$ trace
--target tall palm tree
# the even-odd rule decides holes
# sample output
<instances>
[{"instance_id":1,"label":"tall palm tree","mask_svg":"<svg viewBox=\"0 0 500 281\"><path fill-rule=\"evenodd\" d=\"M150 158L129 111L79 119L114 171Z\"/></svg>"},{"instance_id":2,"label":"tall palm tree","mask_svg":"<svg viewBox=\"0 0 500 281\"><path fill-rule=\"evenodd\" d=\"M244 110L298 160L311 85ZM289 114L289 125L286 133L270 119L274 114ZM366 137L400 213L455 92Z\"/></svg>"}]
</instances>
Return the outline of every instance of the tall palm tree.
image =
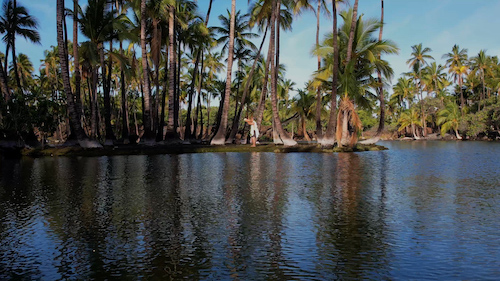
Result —
<instances>
[{"instance_id":1,"label":"tall palm tree","mask_svg":"<svg viewBox=\"0 0 500 281\"><path fill-rule=\"evenodd\" d=\"M101 147L98 143L89 141L82 127L76 111L73 94L71 89L69 73L68 60L68 54L67 45L64 39L63 29L64 13L64 0L57 0L57 39L59 51L59 55L61 67L61 74L62 74L64 90L66 94L69 116L71 132L76 134L77 138L81 147Z\"/></svg>"},{"instance_id":2,"label":"tall palm tree","mask_svg":"<svg viewBox=\"0 0 500 281\"><path fill-rule=\"evenodd\" d=\"M224 145L225 141L227 122L228 116L231 87L232 68L233 64L234 50L235 27L236 5L236 0L232 0L231 10L230 33L230 37L228 45L228 56L227 71L225 91L223 107L221 119L218 130L214 137L211 141L211 145Z\"/></svg>"},{"instance_id":3,"label":"tall palm tree","mask_svg":"<svg viewBox=\"0 0 500 281\"><path fill-rule=\"evenodd\" d=\"M207 47L203 45L211 44L210 35L207 29L213 0L210 0L208 9L206 17L203 25L196 25L197 29L195 30L198 36L191 36L194 37L198 37L202 40L198 42L199 46L196 46L196 58L193 73L193 75L189 91L189 99L188 112L186 120L184 139L188 140L193 137L196 132L197 122L197 113L195 117L194 133L191 129L191 116L192 104L194 88L196 80L198 73L198 67L200 60L203 56L203 48ZM202 65L199 76L200 91L199 89L198 93L198 105L200 102L201 90L203 67Z\"/></svg>"},{"instance_id":4,"label":"tall palm tree","mask_svg":"<svg viewBox=\"0 0 500 281\"><path fill-rule=\"evenodd\" d=\"M464 115L465 105L465 101L462 88L463 82L463 76L467 74L468 68L466 65L468 58L467 53L467 49L460 49L459 45L454 44L452 51L448 53L443 55L443 58L446 59L446 64L449 69L449 73L453 74L455 82L458 82L460 90L461 108L462 116Z\"/></svg>"},{"instance_id":5,"label":"tall palm tree","mask_svg":"<svg viewBox=\"0 0 500 281\"><path fill-rule=\"evenodd\" d=\"M143 118L144 130L144 134L143 138L150 142L154 137L154 133L152 128L151 115L151 89L150 82L149 67L147 58L146 35L146 26L147 22L146 13L146 0L141 0L140 11L140 27L141 25L140 33L140 37L142 56L143 79L144 85L143 91L144 99ZM173 29L173 25L171 28ZM170 112L170 106L169 109Z\"/></svg>"},{"instance_id":6,"label":"tall palm tree","mask_svg":"<svg viewBox=\"0 0 500 281\"><path fill-rule=\"evenodd\" d=\"M277 0L275 4L272 7L272 13L273 15L270 22L271 24L270 42L269 46L271 54L276 54L271 56L271 99L273 122L273 126L277 135L279 139L275 139L275 143L282 143L286 146L292 146L297 144L285 131L282 126L279 116L277 96L277 90L279 62L280 46L279 44L280 40L279 30L281 29L280 23L281 1ZM276 58L276 61L273 59Z\"/></svg>"},{"instance_id":7,"label":"tall palm tree","mask_svg":"<svg viewBox=\"0 0 500 281\"><path fill-rule=\"evenodd\" d=\"M79 55L78 40L78 17L80 8L77 0L73 0L74 7L73 12L73 49L74 67L75 89L75 108L77 112L78 119L81 120L81 116L83 112L82 110L81 95L81 86L80 59Z\"/></svg>"},{"instance_id":8,"label":"tall palm tree","mask_svg":"<svg viewBox=\"0 0 500 281\"><path fill-rule=\"evenodd\" d=\"M477 56L473 57L472 60L472 68L477 71L479 72L481 79L482 87L482 91L480 95L480 101L478 107L479 111L481 108L482 100L486 98L486 93L485 74L486 72L490 72L490 60L488 56L486 54L485 50L480 50Z\"/></svg>"},{"instance_id":9,"label":"tall palm tree","mask_svg":"<svg viewBox=\"0 0 500 281\"><path fill-rule=\"evenodd\" d=\"M330 13L325 0L316 0L316 8L311 4L313 4L311 0L295 0L294 11L297 14L303 10L308 9L315 11L317 21L316 32L316 48L319 48L320 18L323 10L328 15ZM316 135L319 142L323 136L323 131L321 121L322 97L321 88L317 87L316 104ZM318 54L317 58L318 68L318 72L321 67L321 58ZM333 1L333 2L335 6L335 1Z\"/></svg>"},{"instance_id":10,"label":"tall palm tree","mask_svg":"<svg viewBox=\"0 0 500 281\"><path fill-rule=\"evenodd\" d=\"M420 44L412 46L412 50L411 57L407 62L407 63L413 71L416 78L414 82L418 83L417 89L419 90L419 93L421 105L421 115L423 127L423 133L424 137L427 135L426 130L427 126L426 125L426 118L424 110L425 104L423 97L423 91L422 86L423 88L422 77L422 70L424 66L428 64L428 60L435 59L431 55L427 54L433 50L427 47L424 48L420 42Z\"/></svg>"},{"instance_id":11,"label":"tall palm tree","mask_svg":"<svg viewBox=\"0 0 500 281\"><path fill-rule=\"evenodd\" d=\"M332 72L331 76L332 78L332 84L330 112L329 119L326 130L324 138L321 139L320 142L323 147L333 147L335 143L335 136L337 120L337 95L338 81L339 60L340 56L338 42L337 14L337 0L333 0L332 3L333 27L332 36L332 55L333 53Z\"/></svg>"},{"instance_id":12,"label":"tall palm tree","mask_svg":"<svg viewBox=\"0 0 500 281\"><path fill-rule=\"evenodd\" d=\"M14 68L17 68L16 59L16 35L20 35L29 41L36 44L40 44L40 36L37 30L38 26L37 20L29 14L28 10L24 6L17 5L17 1L7 0L2 5L3 12L0 18L0 33L4 34L2 39L6 45L5 60L3 67L5 71L8 69L8 64L9 50L11 50L12 57ZM14 69L15 73L16 82L19 89L22 89L20 78L17 74L17 69Z\"/></svg>"}]
</instances>

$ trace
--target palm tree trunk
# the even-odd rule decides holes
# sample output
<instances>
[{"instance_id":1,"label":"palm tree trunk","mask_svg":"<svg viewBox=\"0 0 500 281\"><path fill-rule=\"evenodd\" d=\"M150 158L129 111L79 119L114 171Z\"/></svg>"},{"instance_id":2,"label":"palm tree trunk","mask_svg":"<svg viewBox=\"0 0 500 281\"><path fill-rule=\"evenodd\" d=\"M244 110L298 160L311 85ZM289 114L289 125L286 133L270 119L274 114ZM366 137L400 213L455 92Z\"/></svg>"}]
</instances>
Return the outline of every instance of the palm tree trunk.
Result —
<instances>
[{"instance_id":1,"label":"palm tree trunk","mask_svg":"<svg viewBox=\"0 0 500 281\"><path fill-rule=\"evenodd\" d=\"M335 136L337 120L337 95L338 75L339 53L338 40L337 17L337 13L336 0L332 0L332 5L333 27L333 48L334 60L333 65L332 92L330 114L326 132L325 137L321 141L321 145L325 147L333 147L335 142Z\"/></svg>"},{"instance_id":2,"label":"palm tree trunk","mask_svg":"<svg viewBox=\"0 0 500 281\"><path fill-rule=\"evenodd\" d=\"M78 35L78 0L74 0L73 36L73 52L74 62L75 74L74 72L75 80L75 107L80 121L83 113L83 106L81 100L81 77L79 59Z\"/></svg>"},{"instance_id":3,"label":"palm tree trunk","mask_svg":"<svg viewBox=\"0 0 500 281\"><path fill-rule=\"evenodd\" d=\"M272 69L271 80L271 101L273 113L273 117L274 125L278 134L282 141L285 146L292 146L297 144L294 140L290 138L283 128L279 117L277 91L277 86L279 63L279 55L280 43L279 39L280 37L279 33L280 27L280 16L281 0L278 0L274 11L275 15L275 22L270 21L272 25L271 28L270 48L272 48L272 53L276 52L276 65L274 65L273 60L274 57L272 57L271 65ZM273 29L274 27L276 30L276 38L274 38ZM274 40L276 40L276 49L274 44Z\"/></svg>"},{"instance_id":4,"label":"palm tree trunk","mask_svg":"<svg viewBox=\"0 0 500 281\"><path fill-rule=\"evenodd\" d=\"M192 133L191 126L192 125L191 120L191 114L192 108L193 98L195 83L198 73L199 61L202 54L202 48L200 47L197 52L195 64L193 71L193 76L190 87L188 95L188 100L189 98L188 104L186 120L185 125L185 134L184 132L185 137L184 140L186 141L190 141L195 133ZM196 131L196 127L194 130Z\"/></svg>"},{"instance_id":5,"label":"palm tree trunk","mask_svg":"<svg viewBox=\"0 0 500 281\"><path fill-rule=\"evenodd\" d=\"M317 90L316 103L316 136L318 143L323 137L323 131L321 121L322 98L322 95L320 87L319 86ZM316 40L316 48L320 47L319 46L319 41L320 23L321 1L317 1L317 19ZM320 70L321 66L321 58L318 54L317 58L318 66L318 71ZM335 0L334 0L334 4L335 4Z\"/></svg>"},{"instance_id":6,"label":"palm tree trunk","mask_svg":"<svg viewBox=\"0 0 500 281\"><path fill-rule=\"evenodd\" d=\"M166 97L166 93L168 85L168 73L165 73L164 78L164 84L162 92L161 105L161 109L158 132L157 137L157 141L160 141L164 139L163 133L164 135L165 117L165 106L166 100L165 102ZM165 71L168 72L168 59L165 59ZM166 49L166 58L168 58L169 54L169 49L167 44Z\"/></svg>"},{"instance_id":7,"label":"palm tree trunk","mask_svg":"<svg viewBox=\"0 0 500 281\"><path fill-rule=\"evenodd\" d=\"M104 49L103 42L98 45L99 50L101 65L101 77L103 85L104 103L104 110L105 132L105 145L112 145L112 141L114 140L114 134L112 130L111 123L111 117L110 94L110 83L107 71L111 72L111 67L107 70L105 62Z\"/></svg>"},{"instance_id":8,"label":"palm tree trunk","mask_svg":"<svg viewBox=\"0 0 500 281\"><path fill-rule=\"evenodd\" d=\"M143 119L144 129L144 133L143 138L149 141L154 137L151 125L151 89L149 75L149 69L147 57L146 40L146 0L141 0L141 45L142 57L143 77L144 87L143 91L144 97Z\"/></svg>"},{"instance_id":9,"label":"palm tree trunk","mask_svg":"<svg viewBox=\"0 0 500 281\"><path fill-rule=\"evenodd\" d=\"M198 119L201 108L201 97L202 93L201 93L203 81L204 58L202 52L201 63L201 65L199 77L198 82L198 86L197 93L198 91L196 110L194 118L194 122L193 137L196 138L196 134L198 123Z\"/></svg>"},{"instance_id":10,"label":"palm tree trunk","mask_svg":"<svg viewBox=\"0 0 500 281\"><path fill-rule=\"evenodd\" d=\"M236 134L237 129L241 118L241 114L244 106L246 102L246 100L250 87L251 82L255 71L256 66L260 58L262 50L267 35L268 27L267 25L258 51L251 69L248 75L244 90L242 96L241 101L241 105L238 110L237 114L236 114L234 119L233 124L230 135L227 141L232 143ZM260 124L259 120L256 124Z\"/></svg>"},{"instance_id":11,"label":"palm tree trunk","mask_svg":"<svg viewBox=\"0 0 500 281\"><path fill-rule=\"evenodd\" d=\"M69 73L69 66L67 54L67 46L65 41L64 43L63 29L64 7L64 0L57 0L57 38L59 50L59 56L61 67L61 73L63 80L63 84L67 99L67 103L69 114L69 118L71 130L76 135L80 145L83 147L96 147L100 146L99 144L90 142L84 132L77 114L74 102L74 98L71 89Z\"/></svg>"},{"instance_id":12,"label":"palm tree trunk","mask_svg":"<svg viewBox=\"0 0 500 281\"><path fill-rule=\"evenodd\" d=\"M231 14L230 29L230 35L229 42L227 74L225 92L221 121L218 129L216 134L212 140L210 145L224 145L225 141L228 115L231 86L232 69L234 54L235 21L236 7L236 0L232 0Z\"/></svg>"},{"instance_id":13,"label":"palm tree trunk","mask_svg":"<svg viewBox=\"0 0 500 281\"><path fill-rule=\"evenodd\" d=\"M462 76L463 75L459 74L459 79L458 77L459 83L460 92L461 102L461 108L462 118L464 115L465 105L464 94L463 96L462 81Z\"/></svg>"},{"instance_id":14,"label":"palm tree trunk","mask_svg":"<svg viewBox=\"0 0 500 281\"><path fill-rule=\"evenodd\" d=\"M354 37L354 34L356 26L357 19L358 5L358 1L360 0L355 0L355 2L353 8L353 15L350 30L348 43L347 50L346 65L348 65L352 57Z\"/></svg>"},{"instance_id":15,"label":"palm tree trunk","mask_svg":"<svg viewBox=\"0 0 500 281\"><path fill-rule=\"evenodd\" d=\"M380 111L379 122L379 126L377 130L377 136L380 136L383 130L384 130L385 122L385 101L383 87L382 76L380 70L377 71L378 79L378 80L380 84L378 91L379 91ZM379 35L379 41L382 41L383 30L384 18L384 0L381 0L381 25Z\"/></svg>"},{"instance_id":16,"label":"palm tree trunk","mask_svg":"<svg viewBox=\"0 0 500 281\"><path fill-rule=\"evenodd\" d=\"M169 95L168 116L167 129L165 139L171 140L175 138L177 134L175 130L176 126L174 122L174 114L175 112L174 105L176 101L175 94L176 84L175 86L176 63L175 38L174 20L175 14L175 8L172 4L169 7L169 60L170 64L169 71Z\"/></svg>"}]
</instances>

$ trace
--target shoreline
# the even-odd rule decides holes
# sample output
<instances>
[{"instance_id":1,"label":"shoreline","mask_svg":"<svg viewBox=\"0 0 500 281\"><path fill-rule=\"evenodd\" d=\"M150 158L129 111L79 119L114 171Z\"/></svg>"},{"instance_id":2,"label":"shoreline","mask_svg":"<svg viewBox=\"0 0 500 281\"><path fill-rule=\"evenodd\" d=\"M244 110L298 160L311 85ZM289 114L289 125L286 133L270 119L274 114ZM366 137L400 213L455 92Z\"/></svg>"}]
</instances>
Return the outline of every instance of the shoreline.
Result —
<instances>
[{"instance_id":1,"label":"shoreline","mask_svg":"<svg viewBox=\"0 0 500 281\"><path fill-rule=\"evenodd\" d=\"M336 147L328 149L322 148L316 144L299 144L295 146L287 147L270 143L263 143L254 148L249 145L235 144L220 146L198 144L154 145L146 145L142 144L109 146L101 148L85 149L78 146L55 147L45 148L12 148L8 149L4 148L0 148L0 155L10 157L20 157L24 156L36 158L41 157L68 156L84 156L91 157L106 156L129 155L147 155L170 154L205 153L244 152L292 153L302 153L306 152L313 153L336 153L349 152L382 151L388 149L380 145L364 145L358 144L352 148L342 148Z\"/></svg>"}]
</instances>

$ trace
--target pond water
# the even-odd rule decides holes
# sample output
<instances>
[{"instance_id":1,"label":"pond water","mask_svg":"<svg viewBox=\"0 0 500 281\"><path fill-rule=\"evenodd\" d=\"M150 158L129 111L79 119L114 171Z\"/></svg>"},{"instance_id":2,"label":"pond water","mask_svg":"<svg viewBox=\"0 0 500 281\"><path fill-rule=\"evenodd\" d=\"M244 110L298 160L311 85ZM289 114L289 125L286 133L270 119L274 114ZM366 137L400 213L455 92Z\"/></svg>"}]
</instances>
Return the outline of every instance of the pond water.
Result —
<instances>
[{"instance_id":1,"label":"pond water","mask_svg":"<svg viewBox=\"0 0 500 281\"><path fill-rule=\"evenodd\" d=\"M499 279L500 272L500 143L472 142L383 142L389 151L333 154L298 153L283 154L265 153L214 153L174 155L20 159L0 159L0 280L19 279L121 279L255 280L409 279Z\"/></svg>"}]
</instances>

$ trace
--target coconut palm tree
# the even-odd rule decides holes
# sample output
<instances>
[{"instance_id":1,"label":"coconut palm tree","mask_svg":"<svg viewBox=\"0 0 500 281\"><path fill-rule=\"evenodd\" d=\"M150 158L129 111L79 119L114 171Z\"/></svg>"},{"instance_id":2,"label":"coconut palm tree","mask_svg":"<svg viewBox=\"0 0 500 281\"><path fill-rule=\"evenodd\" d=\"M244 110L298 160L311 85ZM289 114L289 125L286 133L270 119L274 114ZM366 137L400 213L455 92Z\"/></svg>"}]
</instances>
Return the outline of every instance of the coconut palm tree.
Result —
<instances>
[{"instance_id":1,"label":"coconut palm tree","mask_svg":"<svg viewBox=\"0 0 500 281\"><path fill-rule=\"evenodd\" d=\"M320 40L319 42L320 24L320 16L322 12L325 12L328 16L330 13L325 0L316 0L316 11L311 0L295 0L294 11L295 14L298 14L307 9L315 11L317 21L316 32L316 48L319 48ZM321 121L322 97L321 90L318 86L317 90L316 103L316 134L318 141L323 137L323 131ZM321 56L317 55L318 68L318 72L321 67ZM335 6L335 1L333 1L333 2Z\"/></svg>"},{"instance_id":2,"label":"coconut palm tree","mask_svg":"<svg viewBox=\"0 0 500 281\"><path fill-rule=\"evenodd\" d=\"M422 77L422 69L427 65L429 60L434 59L431 55L427 54L433 50L427 47L424 48L421 42L420 44L412 46L411 58L406 62L413 71L413 73L416 78L414 81L417 83L417 89L419 90L419 94L421 103L421 113L423 128L423 132L424 138L426 135L426 118L424 110L425 104L422 93L423 91L422 86L423 88Z\"/></svg>"},{"instance_id":3,"label":"coconut palm tree","mask_svg":"<svg viewBox=\"0 0 500 281\"><path fill-rule=\"evenodd\" d=\"M320 140L322 147L333 147L335 142L335 136L337 119L337 96L338 80L339 60L340 56L338 42L337 14L337 0L333 0L332 3L333 27L332 36L332 51L333 57L332 64L332 71L331 75L332 79L331 86L332 89L331 94L331 100L329 120L327 126L326 132L324 137Z\"/></svg>"},{"instance_id":4,"label":"coconut palm tree","mask_svg":"<svg viewBox=\"0 0 500 281\"><path fill-rule=\"evenodd\" d=\"M236 8L236 0L232 0L231 10L230 31L229 35L230 35L228 46L228 56L227 71L225 91L222 113L221 117L221 121L214 137L211 141L211 145L224 145L225 141L227 122L228 116L230 95L231 89L231 84L232 70L234 55L235 24Z\"/></svg>"},{"instance_id":5,"label":"coconut palm tree","mask_svg":"<svg viewBox=\"0 0 500 281\"><path fill-rule=\"evenodd\" d=\"M293 98L292 103L292 112L298 113L300 121L300 127L303 133L304 137L307 141L312 141L308 134L306 128L306 121L314 118L315 111L315 107L314 105L315 101L315 97L314 92L308 92L304 90L300 89L298 91L298 95Z\"/></svg>"},{"instance_id":6,"label":"coconut palm tree","mask_svg":"<svg viewBox=\"0 0 500 281\"><path fill-rule=\"evenodd\" d=\"M11 50L12 57L16 82L19 89L22 89L20 78L17 74L16 51L16 35L19 35L35 44L40 44L40 36L37 30L38 26L37 20L29 14L28 10L24 6L17 5L17 1L7 0L2 5L3 12L0 18L0 33L4 35L2 39L6 45L5 60L3 68L5 72L8 68L8 64L9 50Z\"/></svg>"},{"instance_id":7,"label":"coconut palm tree","mask_svg":"<svg viewBox=\"0 0 500 281\"><path fill-rule=\"evenodd\" d=\"M32 74L34 70L34 69L33 65L26 54L20 53L15 61L16 65L15 66L13 61L10 66L10 70L9 70L11 78L14 78L15 76L20 77L21 85L22 88L18 90L25 89L27 89L33 83L33 79ZM16 72L17 69L17 74Z\"/></svg>"},{"instance_id":8,"label":"coconut palm tree","mask_svg":"<svg viewBox=\"0 0 500 281\"><path fill-rule=\"evenodd\" d=\"M413 135L414 139L419 139L416 132L416 126L422 126L421 120L419 116L418 112L413 106L412 108L403 112L397 122L401 125L400 126L398 130L399 131L405 130L407 127L411 127L412 135Z\"/></svg>"},{"instance_id":9,"label":"coconut palm tree","mask_svg":"<svg viewBox=\"0 0 500 281\"><path fill-rule=\"evenodd\" d=\"M61 74L62 74L64 90L66 94L69 116L71 132L76 134L80 146L85 147L101 147L98 143L89 141L82 127L76 111L73 94L71 89L69 73L68 52L66 43L64 39L63 29L64 13L64 0L57 0L57 38L59 51L59 55L61 67Z\"/></svg>"},{"instance_id":10,"label":"coconut palm tree","mask_svg":"<svg viewBox=\"0 0 500 281\"><path fill-rule=\"evenodd\" d=\"M398 52L398 49L394 43L389 40L384 40L380 41L372 35L379 30L380 22L376 19L370 19L364 20L359 16L357 23L356 34L351 53L352 58L350 64L344 65L339 63L336 68L340 68L339 88L343 94L340 100L346 102L346 105L341 107L347 110L353 108L354 104L361 106L368 106L367 96L370 95L368 91L368 87L373 81L372 75L379 69L383 76L390 79L393 75L393 71L388 62L380 58L379 54L393 54ZM328 34L320 48L315 51L323 56L325 60L325 66L315 77L316 83L322 83L329 82L332 76L334 55L332 46L333 38L333 34ZM339 61L345 61L347 54L347 48L350 31L351 18L354 12L351 10L340 14L344 19L344 25L340 28L339 39L339 52L340 57ZM342 128L336 127L336 131L341 130L345 130L349 121L343 120L336 120L337 124L343 124ZM346 140L347 136L347 132L342 133L336 133L337 136L344 136L344 141L336 140L344 145L352 142ZM336 115L344 117L355 117L355 114L344 112ZM354 100L349 102L348 98ZM352 135L348 138L352 139Z\"/></svg>"},{"instance_id":11,"label":"coconut palm tree","mask_svg":"<svg viewBox=\"0 0 500 281\"><path fill-rule=\"evenodd\" d=\"M446 59L446 64L449 69L449 73L453 75L455 82L458 82L460 91L461 108L462 116L464 115L465 105L465 101L462 88L463 82L463 76L467 74L468 70L467 62L468 58L467 53L467 49L460 49L459 45L454 44L452 51L448 53L443 55L442 58Z\"/></svg>"},{"instance_id":12,"label":"coconut palm tree","mask_svg":"<svg viewBox=\"0 0 500 281\"><path fill-rule=\"evenodd\" d=\"M486 98L486 93L485 74L486 72L490 73L491 72L490 67L490 59L488 55L487 57L485 50L480 50L477 56L473 57L472 59L472 63L471 65L473 70L479 72L481 78L482 88L482 93L481 91L478 107L479 110L481 110L482 101Z\"/></svg>"},{"instance_id":13,"label":"coconut palm tree","mask_svg":"<svg viewBox=\"0 0 500 281\"><path fill-rule=\"evenodd\" d=\"M439 111L438 114L437 124L441 126L441 135L444 136L446 132L451 130L455 131L455 136L456 134L457 139L461 140L463 138L459 134L458 129L460 122L461 118L461 114L458 105L454 102L450 102L446 104L446 107Z\"/></svg>"}]
</instances>

